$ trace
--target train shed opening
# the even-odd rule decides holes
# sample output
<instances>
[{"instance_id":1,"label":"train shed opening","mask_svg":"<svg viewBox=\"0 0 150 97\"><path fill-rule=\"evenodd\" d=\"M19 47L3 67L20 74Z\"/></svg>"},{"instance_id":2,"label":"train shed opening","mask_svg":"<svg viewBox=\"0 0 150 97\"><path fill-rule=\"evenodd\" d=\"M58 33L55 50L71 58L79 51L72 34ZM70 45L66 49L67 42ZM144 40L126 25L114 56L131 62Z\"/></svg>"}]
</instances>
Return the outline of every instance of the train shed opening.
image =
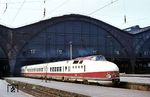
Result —
<instances>
[{"instance_id":1,"label":"train shed opening","mask_svg":"<svg viewBox=\"0 0 150 97\"><path fill-rule=\"evenodd\" d=\"M9 61L7 55L4 50L4 48L3 50L0 46L0 78L2 78L10 75L10 70Z\"/></svg>"},{"instance_id":2,"label":"train shed opening","mask_svg":"<svg viewBox=\"0 0 150 97\"><path fill-rule=\"evenodd\" d=\"M0 59L0 78L6 77L10 75L10 68L9 64L8 59Z\"/></svg>"}]
</instances>

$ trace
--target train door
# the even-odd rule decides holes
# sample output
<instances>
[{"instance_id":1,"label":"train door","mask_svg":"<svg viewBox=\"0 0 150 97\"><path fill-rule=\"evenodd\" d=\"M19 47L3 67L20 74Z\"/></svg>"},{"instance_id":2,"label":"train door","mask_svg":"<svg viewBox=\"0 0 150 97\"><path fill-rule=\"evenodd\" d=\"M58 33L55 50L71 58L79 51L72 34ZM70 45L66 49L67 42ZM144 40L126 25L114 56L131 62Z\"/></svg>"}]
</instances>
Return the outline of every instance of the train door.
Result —
<instances>
[{"instance_id":1,"label":"train door","mask_svg":"<svg viewBox=\"0 0 150 97\"><path fill-rule=\"evenodd\" d=\"M86 66L84 64L84 72L86 72Z\"/></svg>"},{"instance_id":2,"label":"train door","mask_svg":"<svg viewBox=\"0 0 150 97\"><path fill-rule=\"evenodd\" d=\"M64 66L64 71L66 72L70 72L71 71L71 67L69 66Z\"/></svg>"},{"instance_id":3,"label":"train door","mask_svg":"<svg viewBox=\"0 0 150 97\"><path fill-rule=\"evenodd\" d=\"M71 70L70 66L68 66L68 72L72 71Z\"/></svg>"},{"instance_id":4,"label":"train door","mask_svg":"<svg viewBox=\"0 0 150 97\"><path fill-rule=\"evenodd\" d=\"M47 77L48 70L50 70L50 68L48 68L48 65L47 63L44 67L45 75L42 76L45 76L46 79Z\"/></svg>"}]
</instances>

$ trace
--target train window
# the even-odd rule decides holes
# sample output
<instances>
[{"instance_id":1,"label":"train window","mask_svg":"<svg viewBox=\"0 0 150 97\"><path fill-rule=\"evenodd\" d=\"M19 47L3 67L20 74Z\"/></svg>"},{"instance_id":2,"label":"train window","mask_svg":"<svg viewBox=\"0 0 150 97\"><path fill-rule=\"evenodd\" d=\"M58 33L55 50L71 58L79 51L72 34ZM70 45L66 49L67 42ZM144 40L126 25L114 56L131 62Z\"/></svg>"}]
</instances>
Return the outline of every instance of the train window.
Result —
<instances>
[{"instance_id":1,"label":"train window","mask_svg":"<svg viewBox=\"0 0 150 97\"><path fill-rule=\"evenodd\" d=\"M55 71L55 67L53 67L53 73Z\"/></svg>"},{"instance_id":2,"label":"train window","mask_svg":"<svg viewBox=\"0 0 150 97\"><path fill-rule=\"evenodd\" d=\"M77 67L80 68L80 66Z\"/></svg>"},{"instance_id":3,"label":"train window","mask_svg":"<svg viewBox=\"0 0 150 97\"><path fill-rule=\"evenodd\" d=\"M58 71L60 72L60 67L58 67Z\"/></svg>"},{"instance_id":4,"label":"train window","mask_svg":"<svg viewBox=\"0 0 150 97\"><path fill-rule=\"evenodd\" d=\"M63 69L63 73L64 71L64 66L62 67Z\"/></svg>"},{"instance_id":5,"label":"train window","mask_svg":"<svg viewBox=\"0 0 150 97\"><path fill-rule=\"evenodd\" d=\"M55 71L57 72L59 69L57 66Z\"/></svg>"},{"instance_id":6,"label":"train window","mask_svg":"<svg viewBox=\"0 0 150 97\"><path fill-rule=\"evenodd\" d=\"M54 72L54 67L52 67L52 72Z\"/></svg>"},{"instance_id":7,"label":"train window","mask_svg":"<svg viewBox=\"0 0 150 97\"><path fill-rule=\"evenodd\" d=\"M60 67L57 67L57 72L60 71Z\"/></svg>"},{"instance_id":8,"label":"train window","mask_svg":"<svg viewBox=\"0 0 150 97\"><path fill-rule=\"evenodd\" d=\"M53 67L53 72L55 72L55 67Z\"/></svg>"},{"instance_id":9,"label":"train window","mask_svg":"<svg viewBox=\"0 0 150 97\"><path fill-rule=\"evenodd\" d=\"M52 73L54 71L54 67L52 67Z\"/></svg>"},{"instance_id":10,"label":"train window","mask_svg":"<svg viewBox=\"0 0 150 97\"><path fill-rule=\"evenodd\" d=\"M57 72L57 67L55 67L55 72Z\"/></svg>"},{"instance_id":11,"label":"train window","mask_svg":"<svg viewBox=\"0 0 150 97\"><path fill-rule=\"evenodd\" d=\"M84 64L84 73L86 70L86 66Z\"/></svg>"},{"instance_id":12,"label":"train window","mask_svg":"<svg viewBox=\"0 0 150 97\"><path fill-rule=\"evenodd\" d=\"M83 66L80 67L83 68Z\"/></svg>"},{"instance_id":13,"label":"train window","mask_svg":"<svg viewBox=\"0 0 150 97\"><path fill-rule=\"evenodd\" d=\"M58 67L57 66L55 71L57 72L58 71Z\"/></svg>"},{"instance_id":14,"label":"train window","mask_svg":"<svg viewBox=\"0 0 150 97\"><path fill-rule=\"evenodd\" d=\"M67 70L67 66L65 66L65 70Z\"/></svg>"},{"instance_id":15,"label":"train window","mask_svg":"<svg viewBox=\"0 0 150 97\"><path fill-rule=\"evenodd\" d=\"M77 66L74 67L77 68Z\"/></svg>"},{"instance_id":16,"label":"train window","mask_svg":"<svg viewBox=\"0 0 150 97\"><path fill-rule=\"evenodd\" d=\"M74 68L74 66L71 67Z\"/></svg>"},{"instance_id":17,"label":"train window","mask_svg":"<svg viewBox=\"0 0 150 97\"><path fill-rule=\"evenodd\" d=\"M57 71L57 67L54 67L54 71L56 72Z\"/></svg>"},{"instance_id":18,"label":"train window","mask_svg":"<svg viewBox=\"0 0 150 97\"><path fill-rule=\"evenodd\" d=\"M70 66L68 66L68 71L70 71Z\"/></svg>"},{"instance_id":19,"label":"train window","mask_svg":"<svg viewBox=\"0 0 150 97\"><path fill-rule=\"evenodd\" d=\"M62 71L62 67L60 67L60 71Z\"/></svg>"},{"instance_id":20,"label":"train window","mask_svg":"<svg viewBox=\"0 0 150 97\"><path fill-rule=\"evenodd\" d=\"M99 56L96 56L96 61L106 61L105 57L101 55L97 55Z\"/></svg>"},{"instance_id":21,"label":"train window","mask_svg":"<svg viewBox=\"0 0 150 97\"><path fill-rule=\"evenodd\" d=\"M77 64L78 62L79 61L74 61L73 64Z\"/></svg>"},{"instance_id":22,"label":"train window","mask_svg":"<svg viewBox=\"0 0 150 97\"><path fill-rule=\"evenodd\" d=\"M82 60L78 63L81 64L83 63L83 60Z\"/></svg>"},{"instance_id":23,"label":"train window","mask_svg":"<svg viewBox=\"0 0 150 97\"><path fill-rule=\"evenodd\" d=\"M53 66L53 71L54 73L55 69Z\"/></svg>"}]
</instances>

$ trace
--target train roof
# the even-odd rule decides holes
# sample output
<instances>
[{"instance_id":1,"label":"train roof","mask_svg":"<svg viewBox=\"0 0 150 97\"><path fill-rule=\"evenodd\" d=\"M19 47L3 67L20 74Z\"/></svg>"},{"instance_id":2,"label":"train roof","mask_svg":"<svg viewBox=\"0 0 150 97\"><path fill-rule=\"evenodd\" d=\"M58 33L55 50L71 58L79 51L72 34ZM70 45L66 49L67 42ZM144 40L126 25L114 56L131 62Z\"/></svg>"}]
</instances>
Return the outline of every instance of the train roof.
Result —
<instances>
[{"instance_id":1,"label":"train roof","mask_svg":"<svg viewBox=\"0 0 150 97\"><path fill-rule=\"evenodd\" d=\"M74 59L77 60L87 60L100 61L106 61L105 57L102 55L92 55L94 56L81 57Z\"/></svg>"}]
</instances>

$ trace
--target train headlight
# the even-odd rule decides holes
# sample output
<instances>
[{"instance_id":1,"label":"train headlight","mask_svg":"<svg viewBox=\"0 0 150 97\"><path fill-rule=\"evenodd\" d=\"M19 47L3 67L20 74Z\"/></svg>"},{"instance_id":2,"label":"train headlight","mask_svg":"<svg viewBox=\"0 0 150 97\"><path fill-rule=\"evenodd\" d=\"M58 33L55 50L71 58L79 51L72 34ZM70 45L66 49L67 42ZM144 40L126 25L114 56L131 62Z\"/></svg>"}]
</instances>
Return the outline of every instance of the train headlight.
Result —
<instances>
[{"instance_id":1,"label":"train headlight","mask_svg":"<svg viewBox=\"0 0 150 97\"><path fill-rule=\"evenodd\" d=\"M108 73L106 76L107 78L111 78L112 77L111 74Z\"/></svg>"}]
</instances>

